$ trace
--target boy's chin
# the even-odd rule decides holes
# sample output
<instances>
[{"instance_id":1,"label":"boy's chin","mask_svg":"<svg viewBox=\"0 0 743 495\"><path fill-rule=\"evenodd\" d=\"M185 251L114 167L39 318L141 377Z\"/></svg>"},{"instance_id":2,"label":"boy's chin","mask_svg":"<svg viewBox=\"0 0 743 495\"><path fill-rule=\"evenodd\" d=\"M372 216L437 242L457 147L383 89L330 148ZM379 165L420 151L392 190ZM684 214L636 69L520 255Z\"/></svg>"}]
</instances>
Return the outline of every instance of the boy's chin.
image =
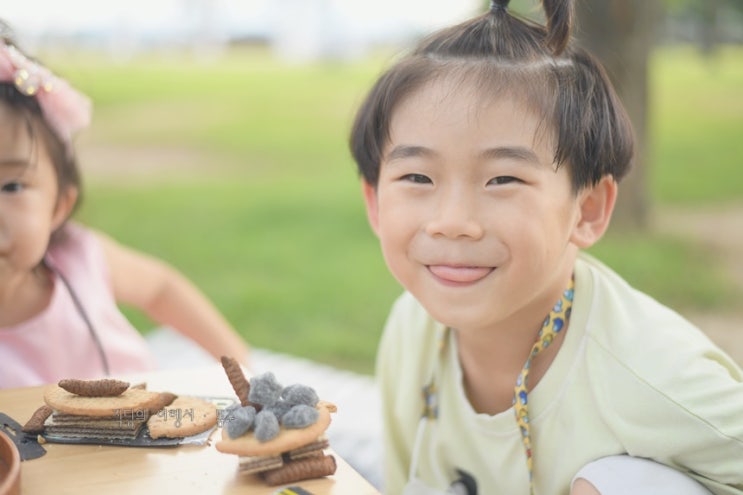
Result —
<instances>
[{"instance_id":1,"label":"boy's chin","mask_svg":"<svg viewBox=\"0 0 743 495\"><path fill-rule=\"evenodd\" d=\"M468 331L486 327L483 323L492 319L497 319L497 315L493 314L493 311L484 312L484 308L477 308L470 305L443 304L431 302L421 302L423 306L433 319L447 327L454 329Z\"/></svg>"}]
</instances>

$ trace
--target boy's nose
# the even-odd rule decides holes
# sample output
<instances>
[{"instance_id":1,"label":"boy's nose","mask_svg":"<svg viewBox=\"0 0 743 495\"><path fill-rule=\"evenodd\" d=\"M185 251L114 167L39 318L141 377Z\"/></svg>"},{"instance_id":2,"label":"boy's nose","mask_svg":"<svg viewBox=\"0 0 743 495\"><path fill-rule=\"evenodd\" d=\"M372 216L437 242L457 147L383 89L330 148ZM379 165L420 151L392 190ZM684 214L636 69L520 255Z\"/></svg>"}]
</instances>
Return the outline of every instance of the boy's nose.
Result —
<instances>
[{"instance_id":1,"label":"boy's nose","mask_svg":"<svg viewBox=\"0 0 743 495\"><path fill-rule=\"evenodd\" d=\"M483 228L478 218L476 201L472 196L465 193L451 193L443 196L436 206L426 227L426 231L431 237L441 236L454 239L461 238L480 239L483 234Z\"/></svg>"}]
</instances>

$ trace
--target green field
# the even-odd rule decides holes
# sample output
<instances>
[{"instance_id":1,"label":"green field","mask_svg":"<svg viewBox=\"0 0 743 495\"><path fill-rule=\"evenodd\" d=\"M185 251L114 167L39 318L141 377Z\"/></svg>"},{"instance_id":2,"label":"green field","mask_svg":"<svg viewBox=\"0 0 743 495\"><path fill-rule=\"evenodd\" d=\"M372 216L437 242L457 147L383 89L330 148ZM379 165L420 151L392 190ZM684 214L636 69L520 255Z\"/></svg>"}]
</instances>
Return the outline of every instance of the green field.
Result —
<instances>
[{"instance_id":1,"label":"green field","mask_svg":"<svg viewBox=\"0 0 743 495\"><path fill-rule=\"evenodd\" d=\"M702 59L693 48L657 50L652 60L650 97L652 102L650 117L653 141L651 145L653 191L659 202L696 203L732 200L743 201L743 171L740 166L743 155L743 47L721 48L711 59Z\"/></svg>"},{"instance_id":2,"label":"green field","mask_svg":"<svg viewBox=\"0 0 743 495\"><path fill-rule=\"evenodd\" d=\"M252 345L303 356L360 372L371 372L375 349L389 306L400 290L385 269L376 241L366 224L356 173L347 149L347 134L355 107L386 62L387 56L352 64L327 63L308 66L284 66L259 50L237 50L209 63L178 54L156 54L116 63L95 55L52 53L43 58L91 96L96 106L93 127L80 138L81 156L94 149L97 163L86 163L86 198L79 217L128 244L163 257L186 273L204 290ZM650 177L655 204L692 204L743 200L743 138L743 48L725 50L713 61L700 59L692 49L661 49L653 56L651 96L652 162ZM638 286L670 305L695 305L703 309L724 307L737 295L722 269L710 263L703 247L653 235L629 237L613 233L593 250ZM137 314L128 313L144 332L152 325Z\"/></svg>"}]
</instances>

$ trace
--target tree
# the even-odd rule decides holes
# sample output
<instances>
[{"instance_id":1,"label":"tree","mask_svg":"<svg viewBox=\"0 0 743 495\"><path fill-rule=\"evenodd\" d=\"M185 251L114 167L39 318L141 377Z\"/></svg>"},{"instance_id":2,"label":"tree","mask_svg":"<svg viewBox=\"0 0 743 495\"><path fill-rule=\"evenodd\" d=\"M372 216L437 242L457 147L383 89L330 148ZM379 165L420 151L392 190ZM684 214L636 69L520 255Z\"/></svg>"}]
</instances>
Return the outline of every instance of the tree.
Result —
<instances>
[{"instance_id":1,"label":"tree","mask_svg":"<svg viewBox=\"0 0 743 495\"><path fill-rule=\"evenodd\" d=\"M650 202L647 184L648 151L649 147L648 132L648 61L655 37L655 27L660 19L662 5L659 0L582 0L577 3L577 25L576 36L580 44L597 56L607 70L614 85L628 112L634 126L637 139L636 160L632 170L623 181L613 221L618 229L644 229L648 226Z\"/></svg>"},{"instance_id":2,"label":"tree","mask_svg":"<svg viewBox=\"0 0 743 495\"><path fill-rule=\"evenodd\" d=\"M654 44L656 27L661 20L664 1L669 2L673 0L576 0L577 25L574 33L579 43L597 57L606 69L632 121L637 139L636 161L630 173L623 180L613 219L613 228L643 230L648 227L650 212L650 199L647 184L648 148L648 63L651 50ZM536 0L512 0L511 7L516 11L543 23L543 15L534 9ZM490 0L483 2L489 8ZM688 0L675 0L682 3Z\"/></svg>"}]
</instances>

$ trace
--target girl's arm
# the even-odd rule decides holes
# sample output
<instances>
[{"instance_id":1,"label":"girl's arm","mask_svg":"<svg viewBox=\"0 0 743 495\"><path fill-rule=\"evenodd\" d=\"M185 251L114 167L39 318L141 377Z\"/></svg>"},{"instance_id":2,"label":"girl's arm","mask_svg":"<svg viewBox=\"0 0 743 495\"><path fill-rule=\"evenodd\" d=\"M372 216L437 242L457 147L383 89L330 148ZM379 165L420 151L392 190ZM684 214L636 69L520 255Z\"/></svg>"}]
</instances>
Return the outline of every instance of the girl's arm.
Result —
<instances>
[{"instance_id":1,"label":"girl's arm","mask_svg":"<svg viewBox=\"0 0 743 495\"><path fill-rule=\"evenodd\" d=\"M95 233L101 244L110 268L111 282L115 298L117 302L133 306L142 311L157 323L169 326L193 340L218 360L222 355L232 356L242 364L248 367L249 347L215 307L199 289L177 270L160 260L122 245L100 232Z\"/></svg>"}]
</instances>

